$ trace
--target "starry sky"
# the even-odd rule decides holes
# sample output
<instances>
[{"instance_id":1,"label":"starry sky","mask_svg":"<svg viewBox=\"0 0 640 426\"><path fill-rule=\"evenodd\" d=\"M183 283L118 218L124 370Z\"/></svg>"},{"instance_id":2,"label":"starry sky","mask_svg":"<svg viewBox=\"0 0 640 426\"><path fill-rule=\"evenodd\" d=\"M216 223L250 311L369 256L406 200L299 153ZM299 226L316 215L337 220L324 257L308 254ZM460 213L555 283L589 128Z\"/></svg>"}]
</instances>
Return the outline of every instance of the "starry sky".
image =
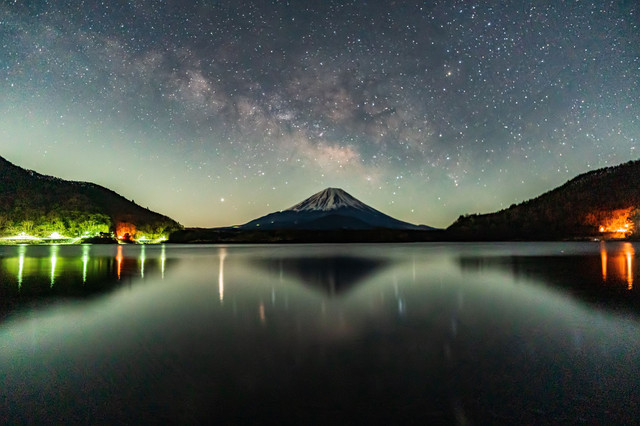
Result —
<instances>
[{"instance_id":1,"label":"starry sky","mask_svg":"<svg viewBox=\"0 0 640 426\"><path fill-rule=\"evenodd\" d=\"M327 187L339 187L373 207L402 220L446 228L461 214L496 211L548 191L582 172L639 158L640 128L640 4L636 1L415 1L141 1L2 0L0 12L0 155L18 165L66 179L96 182L188 226L216 227L243 223L273 211L284 209Z\"/></svg>"}]
</instances>

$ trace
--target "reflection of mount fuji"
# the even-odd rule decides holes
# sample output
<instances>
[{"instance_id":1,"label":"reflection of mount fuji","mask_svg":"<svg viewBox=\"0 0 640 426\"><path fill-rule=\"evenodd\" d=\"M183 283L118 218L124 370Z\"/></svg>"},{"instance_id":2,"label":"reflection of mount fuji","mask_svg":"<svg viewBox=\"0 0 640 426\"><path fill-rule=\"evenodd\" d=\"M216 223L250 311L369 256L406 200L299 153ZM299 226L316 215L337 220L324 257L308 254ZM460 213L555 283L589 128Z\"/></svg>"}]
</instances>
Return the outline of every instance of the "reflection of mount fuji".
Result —
<instances>
[{"instance_id":1,"label":"reflection of mount fuji","mask_svg":"<svg viewBox=\"0 0 640 426\"><path fill-rule=\"evenodd\" d=\"M388 261L348 256L336 256L334 257L308 257L277 259L263 259L257 262L262 267L275 274L291 276L308 286L326 293L331 296L346 292L353 288L367 277L387 265Z\"/></svg>"}]
</instances>

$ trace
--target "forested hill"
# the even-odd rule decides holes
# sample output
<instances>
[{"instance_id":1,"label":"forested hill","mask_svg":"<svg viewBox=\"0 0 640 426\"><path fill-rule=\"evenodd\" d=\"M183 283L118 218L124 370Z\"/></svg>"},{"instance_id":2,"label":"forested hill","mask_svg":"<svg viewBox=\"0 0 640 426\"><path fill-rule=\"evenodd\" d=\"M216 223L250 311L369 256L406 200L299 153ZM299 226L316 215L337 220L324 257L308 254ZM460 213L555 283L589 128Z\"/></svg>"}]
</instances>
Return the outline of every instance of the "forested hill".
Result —
<instances>
[{"instance_id":1,"label":"forested hill","mask_svg":"<svg viewBox=\"0 0 640 426\"><path fill-rule=\"evenodd\" d=\"M46 236L55 232L65 236L74 237L101 232L129 233L131 237L142 235L148 238L158 238L182 227L174 220L144 208L108 189L92 183L67 181L21 168L0 157L0 236L14 235L22 233L39 236Z\"/></svg>"},{"instance_id":2,"label":"forested hill","mask_svg":"<svg viewBox=\"0 0 640 426\"><path fill-rule=\"evenodd\" d=\"M596 170L580 175L561 186L538 197L495 213L487 214L475 214L462 216L448 228L448 234L458 239L503 240L517 239L534 240L582 238L596 236L605 237L627 237L636 235L636 231L640 231L638 224L640 203L640 161L631 161L620 165Z\"/></svg>"}]
</instances>

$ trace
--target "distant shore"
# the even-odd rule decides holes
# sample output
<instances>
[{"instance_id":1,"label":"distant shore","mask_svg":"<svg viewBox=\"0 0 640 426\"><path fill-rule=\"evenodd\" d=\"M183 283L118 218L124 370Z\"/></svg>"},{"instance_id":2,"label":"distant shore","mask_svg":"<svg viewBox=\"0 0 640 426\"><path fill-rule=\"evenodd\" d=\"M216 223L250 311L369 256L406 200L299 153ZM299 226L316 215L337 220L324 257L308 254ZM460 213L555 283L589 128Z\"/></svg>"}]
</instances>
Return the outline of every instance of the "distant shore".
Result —
<instances>
[{"instance_id":1,"label":"distant shore","mask_svg":"<svg viewBox=\"0 0 640 426\"><path fill-rule=\"evenodd\" d=\"M258 244L335 243L381 243L426 242L461 242L538 241L633 241L629 239L605 239L598 235L572 236L560 236L554 237L547 235L536 238L491 238L485 235L478 236L443 230L401 230L381 229L359 230L243 230L232 228L188 228L172 233L168 241L170 243L207 244Z\"/></svg>"},{"instance_id":2,"label":"distant shore","mask_svg":"<svg viewBox=\"0 0 640 426\"><path fill-rule=\"evenodd\" d=\"M517 236L510 238L503 235L493 237L485 234L480 236L442 230L404 230L382 229L355 230L351 229L327 230L245 230L234 228L187 228L172 233L167 240L119 241L114 238L97 237L56 239L38 238L22 239L0 238L0 245L78 245L82 244L117 245L121 244L130 245L183 244L267 244L352 243L407 243L430 242L529 242L552 241L626 241L631 242L640 241L636 238L611 238L601 235L588 235L560 236L542 235L538 238Z\"/></svg>"}]
</instances>

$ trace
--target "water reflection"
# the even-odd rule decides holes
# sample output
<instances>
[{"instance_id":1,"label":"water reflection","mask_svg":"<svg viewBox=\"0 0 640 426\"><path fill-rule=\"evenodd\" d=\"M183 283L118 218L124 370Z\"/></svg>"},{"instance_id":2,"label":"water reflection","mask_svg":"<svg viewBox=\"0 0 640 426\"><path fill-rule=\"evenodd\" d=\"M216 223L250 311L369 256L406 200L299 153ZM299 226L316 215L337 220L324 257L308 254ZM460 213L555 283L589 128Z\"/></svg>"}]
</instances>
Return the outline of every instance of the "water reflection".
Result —
<instances>
[{"instance_id":1,"label":"water reflection","mask_svg":"<svg viewBox=\"0 0 640 426\"><path fill-rule=\"evenodd\" d=\"M567 291L570 295L602 307L621 308L634 312L640 309L640 296L634 286L637 271L636 262L636 250L633 242L601 242L593 246L595 251L576 254L569 251L551 255L534 255L488 256L468 255L460 256L459 261L461 269L471 274L492 269L507 271L518 279L536 279L554 288Z\"/></svg>"},{"instance_id":2,"label":"water reflection","mask_svg":"<svg viewBox=\"0 0 640 426\"><path fill-rule=\"evenodd\" d=\"M164 277L167 260L164 246L150 248L133 246L129 247L119 246L95 246L89 245L67 246L55 245L45 246L20 245L18 246L0 246L0 299L6 299L0 303L15 307L33 300L48 297L73 296L84 296L105 291L118 285L118 281L129 280L136 276L145 279L149 273L157 271Z\"/></svg>"},{"instance_id":3,"label":"water reflection","mask_svg":"<svg viewBox=\"0 0 640 426\"><path fill-rule=\"evenodd\" d=\"M600 244L601 263L602 273L602 277L603 281L607 281L607 266L608 258L606 249L606 245L605 241L601 241Z\"/></svg>"},{"instance_id":4,"label":"water reflection","mask_svg":"<svg viewBox=\"0 0 640 426\"><path fill-rule=\"evenodd\" d=\"M0 376L3 380L0 412L13 423L86 422L87 414L108 424L145 424L160 419L169 423L208 423L213 418L242 424L260 418L303 424L312 419L320 423L528 424L573 422L623 424L638 418L640 407L627 401L637 388L640 329L638 316L622 316L583 304L585 288L601 299L609 298L608 289L619 290L630 299L639 291L626 291L636 266L634 245L608 243L604 245L590 244L584 252L565 250L569 245L539 252L516 244L502 247L414 245L408 246L280 247L90 246L64 247L0 247L0 302L25 296L62 296L55 309L28 302L29 315L16 315L0 324ZM108 295L67 303L68 296L80 297L109 291ZM282 401L292 401L283 413Z\"/></svg>"},{"instance_id":5,"label":"water reflection","mask_svg":"<svg viewBox=\"0 0 640 426\"><path fill-rule=\"evenodd\" d=\"M628 287L628 291L633 289L633 268L632 264L634 257L635 251L631 243L626 242L628 243L624 243L624 250L626 261L626 271Z\"/></svg>"},{"instance_id":6,"label":"water reflection","mask_svg":"<svg viewBox=\"0 0 640 426\"><path fill-rule=\"evenodd\" d=\"M57 254L59 250L59 246L55 245L54 245L50 247L51 252L50 256L51 262L50 287L53 287L55 279L55 272L57 261Z\"/></svg>"},{"instance_id":7,"label":"water reflection","mask_svg":"<svg viewBox=\"0 0 640 426\"><path fill-rule=\"evenodd\" d=\"M163 280L165 277L165 273L166 253L166 246L163 244L161 248L161 256L160 260L161 264L161 276Z\"/></svg>"},{"instance_id":8,"label":"water reflection","mask_svg":"<svg viewBox=\"0 0 640 426\"><path fill-rule=\"evenodd\" d=\"M17 279L18 283L19 290L22 286L23 276L24 264L26 249L26 245L20 245L18 249L19 262L18 269L18 275Z\"/></svg>"},{"instance_id":9,"label":"water reflection","mask_svg":"<svg viewBox=\"0 0 640 426\"><path fill-rule=\"evenodd\" d=\"M618 244L612 248L612 254L611 258L608 256L607 245L604 241L600 241L600 249L602 276L602 280L606 282L607 280L608 263L610 262L618 267L616 273L617 277L626 282L628 290L633 290L634 276L634 268L635 250L632 244L628 242L624 242L621 246Z\"/></svg>"},{"instance_id":10,"label":"water reflection","mask_svg":"<svg viewBox=\"0 0 640 426\"><path fill-rule=\"evenodd\" d=\"M117 261L117 276L118 280L120 280L121 276L123 257L123 247L120 245L118 245L117 248L116 263Z\"/></svg>"},{"instance_id":11,"label":"water reflection","mask_svg":"<svg viewBox=\"0 0 640 426\"><path fill-rule=\"evenodd\" d=\"M144 278L144 269L146 257L146 252L145 254L146 249L146 245L141 245L140 250L139 260L140 264L140 274L141 278Z\"/></svg>"},{"instance_id":12,"label":"water reflection","mask_svg":"<svg viewBox=\"0 0 640 426\"><path fill-rule=\"evenodd\" d=\"M226 248L222 247L219 251L219 268L218 285L219 299L222 304L224 297L224 262L226 255Z\"/></svg>"},{"instance_id":13,"label":"water reflection","mask_svg":"<svg viewBox=\"0 0 640 426\"><path fill-rule=\"evenodd\" d=\"M260 321L263 325L266 323L266 319L265 308L264 302L261 301L259 305L258 313L259 315Z\"/></svg>"},{"instance_id":14,"label":"water reflection","mask_svg":"<svg viewBox=\"0 0 640 426\"><path fill-rule=\"evenodd\" d=\"M87 267L89 260L90 245L86 244L82 246L82 254L83 270L82 274L83 280L83 284L86 283L87 275Z\"/></svg>"},{"instance_id":15,"label":"water reflection","mask_svg":"<svg viewBox=\"0 0 640 426\"><path fill-rule=\"evenodd\" d=\"M86 294L96 288L95 281L103 281L97 287L103 289L125 279L129 280L136 276L145 280L150 272L157 271L164 280L169 262L167 257L168 249L164 246L110 246L106 247L86 245L78 246L35 246L21 245L2 248L0 252L0 295L22 294L28 297L74 293L76 284L87 284ZM458 262L461 269L475 274L487 268L508 270L516 276L539 278L553 286L573 288L572 295L599 302L611 300L599 296L622 289L634 293L636 249L632 243L601 242L590 255L537 256L495 256L461 255ZM413 253L408 257L360 256L350 255L348 249L321 256L279 256L276 252L269 256L237 256L237 248L215 247L217 270L217 298L222 305L228 295L226 276L228 262L243 264L243 268L262 270L277 283L294 282L311 289L318 290L326 297L341 296L373 277L378 276L398 262L404 263L412 283L420 280L418 271L425 259ZM389 279L394 289L394 298L398 315L406 315L408 301L399 289L396 275ZM276 302L277 286L270 287L271 305ZM634 297L627 299L620 297L615 302L639 304ZM48 291L42 288L43 281L47 283Z\"/></svg>"},{"instance_id":16,"label":"water reflection","mask_svg":"<svg viewBox=\"0 0 640 426\"><path fill-rule=\"evenodd\" d=\"M377 258L370 258L342 255L331 255L319 257L299 257L254 259L251 264L265 269L278 276L281 283L286 276L312 288L321 290L330 296L334 296L346 292L368 277L380 272L389 263L389 259Z\"/></svg>"}]
</instances>

